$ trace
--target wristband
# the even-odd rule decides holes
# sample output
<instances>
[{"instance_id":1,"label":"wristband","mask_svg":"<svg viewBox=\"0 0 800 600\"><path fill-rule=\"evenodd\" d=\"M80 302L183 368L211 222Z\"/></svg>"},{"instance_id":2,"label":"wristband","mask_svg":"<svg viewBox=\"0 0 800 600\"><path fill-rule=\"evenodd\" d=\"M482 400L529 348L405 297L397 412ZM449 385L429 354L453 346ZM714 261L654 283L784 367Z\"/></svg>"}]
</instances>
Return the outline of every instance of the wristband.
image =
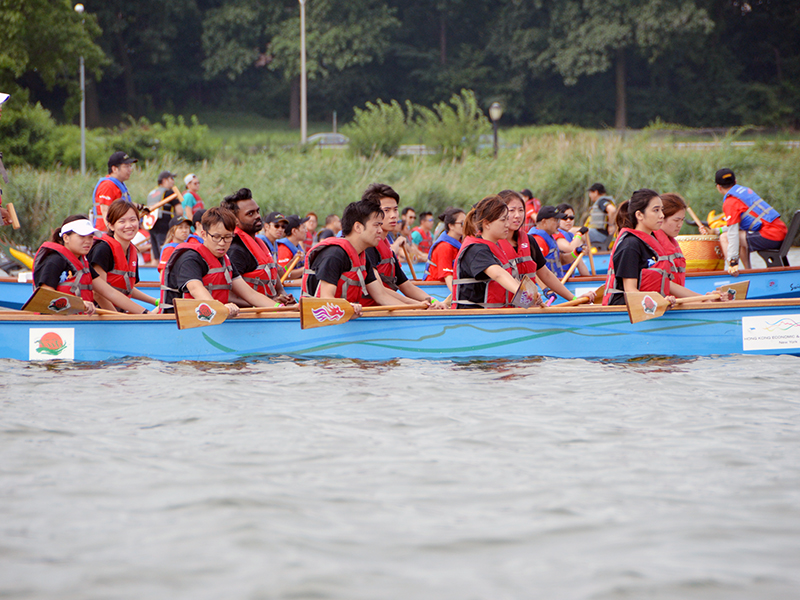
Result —
<instances>
[{"instance_id":1,"label":"wristband","mask_svg":"<svg viewBox=\"0 0 800 600\"><path fill-rule=\"evenodd\" d=\"M158 308L160 303L160 299L156 299L155 306L157 308Z\"/></svg>"},{"instance_id":2,"label":"wristband","mask_svg":"<svg viewBox=\"0 0 800 600\"><path fill-rule=\"evenodd\" d=\"M573 299L573 301L577 299L578 297L577 295L573 295L572 301Z\"/></svg>"}]
</instances>

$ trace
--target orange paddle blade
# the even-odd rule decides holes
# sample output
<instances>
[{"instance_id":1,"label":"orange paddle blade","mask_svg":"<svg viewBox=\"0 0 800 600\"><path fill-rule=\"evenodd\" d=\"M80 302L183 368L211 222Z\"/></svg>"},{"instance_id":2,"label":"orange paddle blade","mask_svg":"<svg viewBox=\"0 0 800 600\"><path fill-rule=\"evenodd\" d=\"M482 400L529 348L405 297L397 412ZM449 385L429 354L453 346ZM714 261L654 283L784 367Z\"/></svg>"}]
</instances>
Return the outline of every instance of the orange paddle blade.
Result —
<instances>
[{"instance_id":1,"label":"orange paddle blade","mask_svg":"<svg viewBox=\"0 0 800 600\"><path fill-rule=\"evenodd\" d=\"M179 299L174 299L174 308L178 329L186 329L221 324L228 318L229 312L225 305L218 301L214 300L209 301L190 299Z\"/></svg>"},{"instance_id":2,"label":"orange paddle blade","mask_svg":"<svg viewBox=\"0 0 800 600\"><path fill-rule=\"evenodd\" d=\"M663 315L670 303L661 294L654 292L626 292L625 295L630 322L634 324L643 321L659 317Z\"/></svg>"}]
</instances>

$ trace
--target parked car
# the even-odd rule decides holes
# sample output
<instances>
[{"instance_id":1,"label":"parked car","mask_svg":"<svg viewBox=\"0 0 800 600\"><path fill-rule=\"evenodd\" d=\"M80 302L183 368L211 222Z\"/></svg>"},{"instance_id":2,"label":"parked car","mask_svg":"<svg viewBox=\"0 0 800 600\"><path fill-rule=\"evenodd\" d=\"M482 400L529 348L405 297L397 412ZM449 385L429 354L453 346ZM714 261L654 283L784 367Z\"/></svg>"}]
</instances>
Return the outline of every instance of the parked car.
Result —
<instances>
[{"instance_id":1,"label":"parked car","mask_svg":"<svg viewBox=\"0 0 800 600\"><path fill-rule=\"evenodd\" d=\"M307 144L322 147L336 147L343 148L349 144L349 138L343 134L337 133L320 133L307 137Z\"/></svg>"}]
</instances>

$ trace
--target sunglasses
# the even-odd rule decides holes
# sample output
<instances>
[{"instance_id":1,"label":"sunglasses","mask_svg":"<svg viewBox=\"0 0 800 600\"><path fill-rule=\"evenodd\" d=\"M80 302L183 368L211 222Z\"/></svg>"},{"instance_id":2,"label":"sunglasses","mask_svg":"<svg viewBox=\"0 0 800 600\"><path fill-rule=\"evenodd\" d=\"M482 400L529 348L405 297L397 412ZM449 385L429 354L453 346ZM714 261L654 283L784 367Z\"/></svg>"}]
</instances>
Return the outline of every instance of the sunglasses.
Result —
<instances>
[{"instance_id":1,"label":"sunglasses","mask_svg":"<svg viewBox=\"0 0 800 600\"><path fill-rule=\"evenodd\" d=\"M561 220L575 220L575 217L573 216L566 216Z\"/></svg>"}]
</instances>

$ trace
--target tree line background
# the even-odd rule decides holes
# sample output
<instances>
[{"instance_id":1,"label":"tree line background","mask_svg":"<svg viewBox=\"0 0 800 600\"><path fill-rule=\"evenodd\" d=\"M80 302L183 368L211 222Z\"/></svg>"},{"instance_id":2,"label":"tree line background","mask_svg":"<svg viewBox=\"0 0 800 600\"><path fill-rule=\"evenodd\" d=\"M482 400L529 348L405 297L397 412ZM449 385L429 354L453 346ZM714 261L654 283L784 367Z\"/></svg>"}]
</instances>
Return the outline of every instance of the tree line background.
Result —
<instances>
[{"instance_id":1,"label":"tree line background","mask_svg":"<svg viewBox=\"0 0 800 600\"><path fill-rule=\"evenodd\" d=\"M800 0L512 0L306 0L309 81L309 118L328 121L333 110L345 121L356 107L376 98L406 100L429 106L463 88L474 90L482 107L499 100L505 107L504 124L573 124L588 127L642 127L654 120L694 127L725 127L743 125L798 127L800 108ZM297 0L85 0L85 14L77 14L70 0L0 0L0 89L46 106L61 122L77 121L79 56L85 56L87 72L87 118L90 126L117 124L123 115L157 117L164 113L187 114L218 110L250 113L297 122L299 117L299 5Z\"/></svg>"}]
</instances>

